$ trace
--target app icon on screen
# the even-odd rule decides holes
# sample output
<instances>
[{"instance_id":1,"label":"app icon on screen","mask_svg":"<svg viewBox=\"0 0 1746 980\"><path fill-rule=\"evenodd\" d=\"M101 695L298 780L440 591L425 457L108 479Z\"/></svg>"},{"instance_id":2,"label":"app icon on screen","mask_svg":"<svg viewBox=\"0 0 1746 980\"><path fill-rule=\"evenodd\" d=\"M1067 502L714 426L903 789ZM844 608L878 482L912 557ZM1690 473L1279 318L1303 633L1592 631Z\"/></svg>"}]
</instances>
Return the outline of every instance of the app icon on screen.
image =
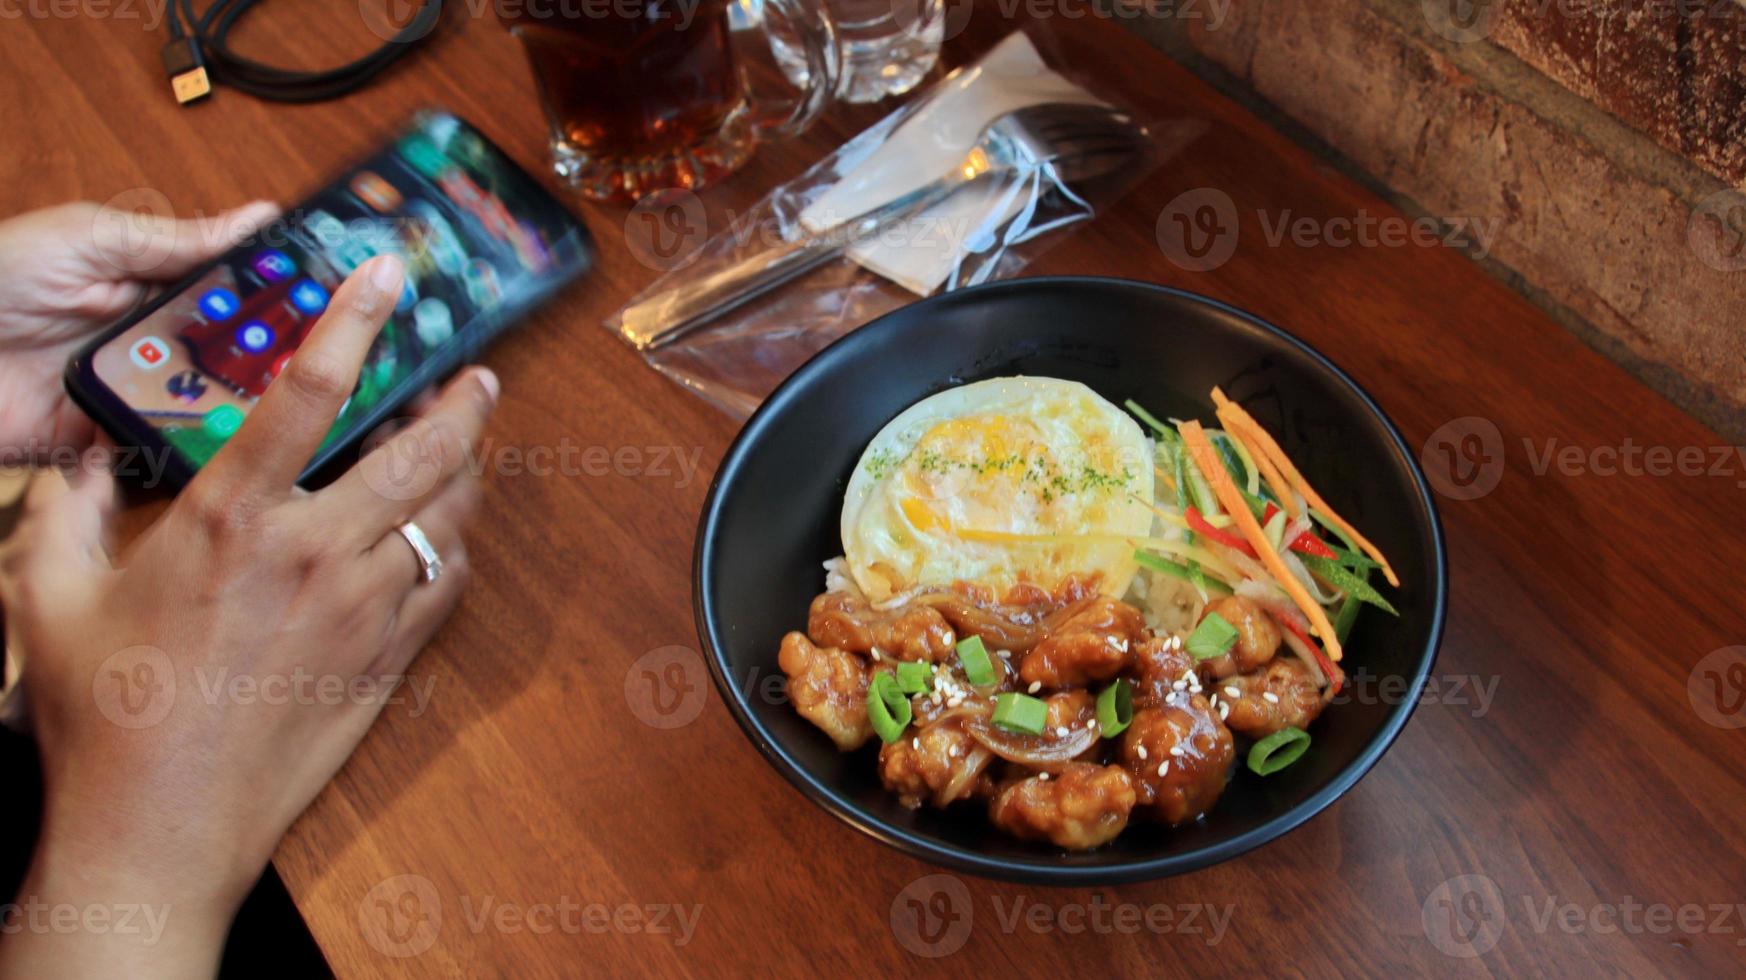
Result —
<instances>
[{"instance_id":1,"label":"app icon on screen","mask_svg":"<svg viewBox=\"0 0 1746 980\"><path fill-rule=\"evenodd\" d=\"M135 365L144 370L152 370L162 366L167 362L170 352L168 346L159 338L152 336L146 336L135 342L130 349L130 358Z\"/></svg>"},{"instance_id":2,"label":"app icon on screen","mask_svg":"<svg viewBox=\"0 0 1746 980\"><path fill-rule=\"evenodd\" d=\"M235 334L236 344L245 352L257 354L269 349L277 338L274 332L265 322L251 319L238 328Z\"/></svg>"},{"instance_id":3,"label":"app icon on screen","mask_svg":"<svg viewBox=\"0 0 1746 980\"><path fill-rule=\"evenodd\" d=\"M321 285L310 279L302 279L292 287L290 294L291 301L298 311L307 316L317 315L325 309L329 300L329 295Z\"/></svg>"},{"instance_id":4,"label":"app icon on screen","mask_svg":"<svg viewBox=\"0 0 1746 980\"><path fill-rule=\"evenodd\" d=\"M227 439L237 431L245 418L241 410L231 405L220 405L206 412L202 418L201 425L205 432L220 439Z\"/></svg>"},{"instance_id":5,"label":"app icon on screen","mask_svg":"<svg viewBox=\"0 0 1746 980\"><path fill-rule=\"evenodd\" d=\"M286 280L296 273L296 265L286 254L278 250L268 249L257 254L252 261L252 269L266 283L276 283Z\"/></svg>"},{"instance_id":6,"label":"app icon on screen","mask_svg":"<svg viewBox=\"0 0 1746 980\"><path fill-rule=\"evenodd\" d=\"M170 395L185 403L192 403L200 399L208 389L208 384L198 371L188 370L176 374L170 377L166 384L166 389Z\"/></svg>"},{"instance_id":7,"label":"app icon on screen","mask_svg":"<svg viewBox=\"0 0 1746 980\"><path fill-rule=\"evenodd\" d=\"M222 321L234 315L240 307L240 303L235 293L227 289L220 287L206 291L199 299L199 308L202 315L211 321Z\"/></svg>"},{"instance_id":8,"label":"app icon on screen","mask_svg":"<svg viewBox=\"0 0 1746 980\"><path fill-rule=\"evenodd\" d=\"M361 171L351 180L350 187L353 193L378 212L389 213L397 210L403 202L403 198L396 188L385 179L371 171Z\"/></svg>"}]
</instances>

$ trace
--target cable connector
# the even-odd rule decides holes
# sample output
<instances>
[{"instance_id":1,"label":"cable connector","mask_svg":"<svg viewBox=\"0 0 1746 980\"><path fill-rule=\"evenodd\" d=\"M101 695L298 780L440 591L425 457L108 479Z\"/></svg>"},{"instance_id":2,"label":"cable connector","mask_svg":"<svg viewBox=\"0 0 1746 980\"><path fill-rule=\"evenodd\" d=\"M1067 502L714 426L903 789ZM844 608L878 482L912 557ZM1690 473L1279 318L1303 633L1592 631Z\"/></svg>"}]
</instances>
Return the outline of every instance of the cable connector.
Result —
<instances>
[{"instance_id":1,"label":"cable connector","mask_svg":"<svg viewBox=\"0 0 1746 980\"><path fill-rule=\"evenodd\" d=\"M179 104L186 105L206 97L211 93L212 88L198 42L190 37L174 38L164 46L161 53L166 72L171 81L172 90Z\"/></svg>"}]
</instances>

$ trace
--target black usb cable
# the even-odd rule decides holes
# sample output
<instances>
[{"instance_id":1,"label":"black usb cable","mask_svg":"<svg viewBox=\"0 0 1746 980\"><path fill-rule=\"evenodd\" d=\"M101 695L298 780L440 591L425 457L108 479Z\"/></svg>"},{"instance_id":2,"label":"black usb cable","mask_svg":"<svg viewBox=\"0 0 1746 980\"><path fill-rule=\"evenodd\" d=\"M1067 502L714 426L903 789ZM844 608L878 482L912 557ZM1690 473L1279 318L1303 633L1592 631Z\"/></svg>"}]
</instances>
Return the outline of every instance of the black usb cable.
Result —
<instances>
[{"instance_id":1,"label":"black usb cable","mask_svg":"<svg viewBox=\"0 0 1746 980\"><path fill-rule=\"evenodd\" d=\"M442 13L443 0L425 0L411 19L382 46L354 62L331 69L310 71L281 68L236 55L229 47L227 36L238 20L261 0L215 0L204 12L196 13L192 0L171 0L165 11L171 40L161 49L164 65L177 101L184 105L208 96L214 84L222 84L266 100L299 103L320 101L341 96L360 88L430 35ZM346 9L361 9L362 5L345 4ZM400 0L383 0L385 6Z\"/></svg>"}]
</instances>

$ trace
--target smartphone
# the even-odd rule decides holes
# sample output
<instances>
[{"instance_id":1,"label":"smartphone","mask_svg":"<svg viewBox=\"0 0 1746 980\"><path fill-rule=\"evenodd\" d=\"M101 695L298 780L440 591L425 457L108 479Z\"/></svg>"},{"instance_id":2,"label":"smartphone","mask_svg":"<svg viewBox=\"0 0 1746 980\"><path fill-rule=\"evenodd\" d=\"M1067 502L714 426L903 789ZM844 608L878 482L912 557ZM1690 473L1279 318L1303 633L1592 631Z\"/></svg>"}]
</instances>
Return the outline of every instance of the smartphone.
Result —
<instances>
[{"instance_id":1,"label":"smartphone","mask_svg":"<svg viewBox=\"0 0 1746 980\"><path fill-rule=\"evenodd\" d=\"M482 347L592 265L595 249L586 228L524 171L470 125L447 112L423 111L391 142L242 244L201 269L89 343L70 360L64 380L71 397L122 445L153 453L154 471L180 487L222 448L322 314L340 283L371 256L398 254L406 268L405 289L365 361L358 383L302 477L306 480L394 415L408 400L471 360Z\"/></svg>"}]
</instances>

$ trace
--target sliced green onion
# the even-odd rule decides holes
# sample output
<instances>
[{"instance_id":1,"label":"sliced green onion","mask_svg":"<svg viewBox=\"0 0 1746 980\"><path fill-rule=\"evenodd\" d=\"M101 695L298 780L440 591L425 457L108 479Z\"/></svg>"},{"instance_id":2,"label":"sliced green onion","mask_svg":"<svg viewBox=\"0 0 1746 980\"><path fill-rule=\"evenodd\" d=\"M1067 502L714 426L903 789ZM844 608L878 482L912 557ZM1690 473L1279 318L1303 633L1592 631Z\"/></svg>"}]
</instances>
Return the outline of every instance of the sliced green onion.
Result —
<instances>
[{"instance_id":1,"label":"sliced green onion","mask_svg":"<svg viewBox=\"0 0 1746 980\"><path fill-rule=\"evenodd\" d=\"M1337 560L1313 555L1299 554L1298 557L1308 569L1351 597L1380 608L1393 615L1398 615L1397 611L1367 580L1343 566Z\"/></svg>"},{"instance_id":2,"label":"sliced green onion","mask_svg":"<svg viewBox=\"0 0 1746 980\"><path fill-rule=\"evenodd\" d=\"M1349 594L1338 611L1333 624L1337 640L1340 644L1345 645L1364 602Z\"/></svg>"},{"instance_id":3,"label":"sliced green onion","mask_svg":"<svg viewBox=\"0 0 1746 980\"><path fill-rule=\"evenodd\" d=\"M1175 433L1165 424L1152 415L1135 401L1130 399L1124 403L1126 408L1148 426L1153 429L1161 436L1169 436L1174 437Z\"/></svg>"},{"instance_id":4,"label":"sliced green onion","mask_svg":"<svg viewBox=\"0 0 1746 980\"><path fill-rule=\"evenodd\" d=\"M991 721L994 725L1011 732L1034 735L1041 734L1044 730L1047 718L1047 706L1044 701L1024 694L1009 692L997 695Z\"/></svg>"},{"instance_id":5,"label":"sliced green onion","mask_svg":"<svg viewBox=\"0 0 1746 980\"><path fill-rule=\"evenodd\" d=\"M1204 603L1209 602L1209 581L1198 561L1191 559L1187 563L1187 570L1191 584L1196 588L1200 600Z\"/></svg>"},{"instance_id":6,"label":"sliced green onion","mask_svg":"<svg viewBox=\"0 0 1746 980\"><path fill-rule=\"evenodd\" d=\"M1221 581L1208 577L1200 567L1199 562L1191 561L1185 566L1174 561L1142 551L1135 551L1134 560L1143 567L1189 581L1205 593L1224 595L1232 595L1232 589Z\"/></svg>"},{"instance_id":7,"label":"sliced green onion","mask_svg":"<svg viewBox=\"0 0 1746 980\"><path fill-rule=\"evenodd\" d=\"M1286 515L1283 509L1276 511L1271 519L1266 522L1263 530L1273 550L1277 552L1281 550L1286 524Z\"/></svg>"},{"instance_id":8,"label":"sliced green onion","mask_svg":"<svg viewBox=\"0 0 1746 980\"><path fill-rule=\"evenodd\" d=\"M986 687L995 684L997 680L991 659L980 637L973 635L960 641L955 647L961 665L967 678L973 687Z\"/></svg>"},{"instance_id":9,"label":"sliced green onion","mask_svg":"<svg viewBox=\"0 0 1746 980\"><path fill-rule=\"evenodd\" d=\"M1120 679L1102 692L1097 699L1095 712L1102 738L1114 738L1129 727L1133 716L1132 693L1132 683L1126 679Z\"/></svg>"},{"instance_id":10,"label":"sliced green onion","mask_svg":"<svg viewBox=\"0 0 1746 980\"><path fill-rule=\"evenodd\" d=\"M1380 564L1360 552L1337 546L1329 546L1330 550L1334 552L1336 559L1341 565L1360 573L1366 573L1373 569L1380 568Z\"/></svg>"},{"instance_id":11,"label":"sliced green onion","mask_svg":"<svg viewBox=\"0 0 1746 980\"><path fill-rule=\"evenodd\" d=\"M883 671L874 676L870 684L867 697L867 708L869 719L875 732L882 742L889 744L900 740L913 717L912 708L908 697L903 694L894 675Z\"/></svg>"},{"instance_id":12,"label":"sliced green onion","mask_svg":"<svg viewBox=\"0 0 1746 980\"><path fill-rule=\"evenodd\" d=\"M899 689L906 695L920 694L931 690L933 673L931 665L923 662L905 661L896 664L896 678Z\"/></svg>"},{"instance_id":13,"label":"sliced green onion","mask_svg":"<svg viewBox=\"0 0 1746 980\"><path fill-rule=\"evenodd\" d=\"M1287 727L1256 742L1252 747L1247 757L1246 764L1251 771L1264 776L1270 775L1289 766L1306 752L1312 739L1304 730L1293 727Z\"/></svg>"},{"instance_id":14,"label":"sliced green onion","mask_svg":"<svg viewBox=\"0 0 1746 980\"><path fill-rule=\"evenodd\" d=\"M1185 647L1196 661L1212 659L1224 655L1234 644L1238 636L1237 628L1217 613L1208 613L1185 641Z\"/></svg>"}]
</instances>

